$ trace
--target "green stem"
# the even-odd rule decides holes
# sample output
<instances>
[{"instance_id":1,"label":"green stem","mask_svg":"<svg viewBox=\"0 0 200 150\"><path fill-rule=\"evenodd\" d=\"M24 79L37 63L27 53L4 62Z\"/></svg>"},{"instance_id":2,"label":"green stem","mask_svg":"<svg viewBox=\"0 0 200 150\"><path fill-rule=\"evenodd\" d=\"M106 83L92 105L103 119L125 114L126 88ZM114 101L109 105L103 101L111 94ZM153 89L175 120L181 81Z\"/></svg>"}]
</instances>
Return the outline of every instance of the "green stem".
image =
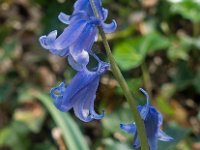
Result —
<instances>
[{"instance_id":1,"label":"green stem","mask_svg":"<svg viewBox=\"0 0 200 150\"><path fill-rule=\"evenodd\" d=\"M117 65L115 60L113 56L109 45L104 32L101 26L98 27L98 28L107 54L110 62L112 71L115 77L119 83L129 104L132 111L133 115L138 131L140 141L141 145L141 150L149 150L149 148L146 135L144 123L140 116L139 112L137 110L137 104L133 97L125 80L118 66ZM95 0L90 0L90 3L92 7L94 13L97 18L100 18L96 7L94 1Z\"/></svg>"}]
</instances>

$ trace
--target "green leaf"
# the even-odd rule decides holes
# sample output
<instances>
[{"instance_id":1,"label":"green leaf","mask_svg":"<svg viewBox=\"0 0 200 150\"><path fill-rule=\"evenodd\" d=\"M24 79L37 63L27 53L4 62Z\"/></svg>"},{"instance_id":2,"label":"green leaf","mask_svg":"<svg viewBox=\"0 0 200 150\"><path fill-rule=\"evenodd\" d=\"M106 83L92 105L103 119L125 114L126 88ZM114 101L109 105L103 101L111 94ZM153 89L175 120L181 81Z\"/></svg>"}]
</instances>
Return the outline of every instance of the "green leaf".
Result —
<instances>
[{"instance_id":1,"label":"green leaf","mask_svg":"<svg viewBox=\"0 0 200 150\"><path fill-rule=\"evenodd\" d=\"M142 38L140 36L139 38L131 39L129 39L118 44L114 47L114 56L117 62L121 68L122 69L124 70L128 70L132 68L138 67L142 62L145 56L146 52L141 50L140 46L142 42Z\"/></svg>"},{"instance_id":2,"label":"green leaf","mask_svg":"<svg viewBox=\"0 0 200 150\"><path fill-rule=\"evenodd\" d=\"M17 121L13 121L9 126L0 130L0 145L4 145L8 146L14 150L27 150L30 144L27 137L28 131L28 129L25 124L22 123Z\"/></svg>"},{"instance_id":3,"label":"green leaf","mask_svg":"<svg viewBox=\"0 0 200 150\"><path fill-rule=\"evenodd\" d=\"M68 113L64 113L57 110L53 104L52 101L49 96L46 95L41 93L34 93L35 97L42 102L47 109L51 115L56 124L59 126L62 131L62 134L65 142L68 148L68 149L73 150L89 150L88 146L79 128L72 118L70 116Z\"/></svg>"},{"instance_id":4,"label":"green leaf","mask_svg":"<svg viewBox=\"0 0 200 150\"><path fill-rule=\"evenodd\" d=\"M171 12L173 13L180 14L181 16L194 22L199 22L200 20L199 12L200 10L200 5L197 1L193 0L184 0L178 3L173 4L171 8Z\"/></svg>"},{"instance_id":5,"label":"green leaf","mask_svg":"<svg viewBox=\"0 0 200 150\"><path fill-rule=\"evenodd\" d=\"M169 41L167 38L156 32L153 32L146 35L134 38L135 39L129 39L122 42L121 42L114 47L114 56L121 69L126 70L128 70L137 67L142 63L145 58L147 53L151 53L157 50L160 50L169 46Z\"/></svg>"},{"instance_id":6,"label":"green leaf","mask_svg":"<svg viewBox=\"0 0 200 150\"><path fill-rule=\"evenodd\" d=\"M169 39L162 35L157 32L154 32L150 33L144 36L144 40L142 46L145 50L146 51L148 51L148 53L152 53L158 50L161 50L168 47L170 44L170 43Z\"/></svg>"}]
</instances>

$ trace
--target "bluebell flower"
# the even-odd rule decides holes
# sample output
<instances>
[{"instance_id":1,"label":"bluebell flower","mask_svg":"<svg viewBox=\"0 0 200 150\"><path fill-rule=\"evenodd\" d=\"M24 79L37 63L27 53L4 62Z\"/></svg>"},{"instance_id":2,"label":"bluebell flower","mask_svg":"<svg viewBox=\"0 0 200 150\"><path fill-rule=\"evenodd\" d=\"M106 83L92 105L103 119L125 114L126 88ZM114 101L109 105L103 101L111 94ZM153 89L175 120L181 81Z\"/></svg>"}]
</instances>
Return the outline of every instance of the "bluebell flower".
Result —
<instances>
[{"instance_id":1,"label":"bluebell flower","mask_svg":"<svg viewBox=\"0 0 200 150\"><path fill-rule=\"evenodd\" d=\"M145 91L141 88L139 89L145 94L147 99L147 103L143 106L139 105L138 108L137 108L144 123L146 131L148 142L150 149L151 150L157 150L157 142L158 140L165 141L169 141L173 140L173 138L169 136L160 129L161 125L162 125L163 119L162 114L155 109L155 107L149 105L149 97L146 91ZM137 149L138 148L141 146L140 144L137 128L134 122L130 124L120 124L120 128L124 131L126 132L134 135L133 142L133 147Z\"/></svg>"},{"instance_id":2,"label":"bluebell flower","mask_svg":"<svg viewBox=\"0 0 200 150\"><path fill-rule=\"evenodd\" d=\"M93 12L92 8L90 4L90 1L88 0L77 0L75 4L74 5L74 12L72 13L76 13L82 11L86 11L88 14L89 15L94 17L95 16ZM106 20L108 14L108 10L102 7L102 1L100 0L95 0L94 2L98 12L99 16L101 20Z\"/></svg>"},{"instance_id":3,"label":"bluebell flower","mask_svg":"<svg viewBox=\"0 0 200 150\"><path fill-rule=\"evenodd\" d=\"M106 34L114 31L116 28L116 23L113 19L113 22L109 24L104 23L104 22L107 17L107 11L101 7L101 4L99 0L95 1L97 7L100 14L100 18L98 19L94 16L90 5L88 0L87 1L83 0L78 0L75 5L74 8L74 13L70 16L67 15L63 13L60 13L58 17L60 21L64 23L69 25L68 27L64 29L63 33L61 33L57 38L57 32L56 30L51 32L46 36L46 35L41 36L39 39L40 43L42 47L50 51L52 54L57 55L64 57L72 56L71 57L78 63L76 64L81 64L86 65L89 61L89 55L85 52L92 53L91 49L94 42L98 35L98 31L97 26L102 26ZM84 1L86 2L84 6Z\"/></svg>"},{"instance_id":4,"label":"bluebell flower","mask_svg":"<svg viewBox=\"0 0 200 150\"><path fill-rule=\"evenodd\" d=\"M94 119L102 119L104 115L104 113L100 114L97 114L94 109L94 103L96 95L96 93L99 83L100 77L105 71L109 69L109 64L102 62L101 61L95 71L91 71L86 68L85 68L81 71L78 72L72 80L70 84L67 87L63 82L57 87L55 87L51 89L50 94L54 101L55 106L61 111L65 112L68 111L73 108L75 115L81 120L85 122L88 122L93 120Z\"/></svg>"}]
</instances>

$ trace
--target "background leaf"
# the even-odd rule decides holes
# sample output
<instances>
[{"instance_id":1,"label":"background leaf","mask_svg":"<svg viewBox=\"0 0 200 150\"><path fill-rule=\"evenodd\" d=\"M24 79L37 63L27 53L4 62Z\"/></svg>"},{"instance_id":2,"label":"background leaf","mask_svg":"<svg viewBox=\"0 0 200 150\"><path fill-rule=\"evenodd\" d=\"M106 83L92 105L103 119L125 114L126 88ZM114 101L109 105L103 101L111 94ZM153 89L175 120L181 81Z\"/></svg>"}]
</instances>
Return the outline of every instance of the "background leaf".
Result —
<instances>
[{"instance_id":1,"label":"background leaf","mask_svg":"<svg viewBox=\"0 0 200 150\"><path fill-rule=\"evenodd\" d=\"M56 109L54 105L52 105L52 100L47 95L39 93L36 93L35 97L42 102L47 109L51 115L56 124L59 126L62 131L62 135L66 143L68 148L74 150L89 150L88 146L85 140L85 139L81 133L81 132L79 128L72 118L71 118L69 114L61 112L60 111Z\"/></svg>"}]
</instances>

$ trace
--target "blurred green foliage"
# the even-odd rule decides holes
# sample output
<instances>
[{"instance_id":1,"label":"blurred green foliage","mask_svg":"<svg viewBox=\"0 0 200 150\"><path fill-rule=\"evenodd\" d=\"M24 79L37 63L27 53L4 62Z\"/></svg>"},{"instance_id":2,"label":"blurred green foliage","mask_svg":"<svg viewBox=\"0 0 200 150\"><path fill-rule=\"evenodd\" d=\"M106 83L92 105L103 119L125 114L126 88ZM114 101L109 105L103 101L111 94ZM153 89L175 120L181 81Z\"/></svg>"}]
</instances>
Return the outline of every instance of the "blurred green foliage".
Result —
<instances>
[{"instance_id":1,"label":"blurred green foliage","mask_svg":"<svg viewBox=\"0 0 200 150\"><path fill-rule=\"evenodd\" d=\"M116 81L109 72L103 76L97 94L97 99L95 105L96 110L100 110L105 109L106 115L102 121L96 121L86 124L77 120L74 116L73 112L63 113L59 112L54 106L52 101L47 95L49 89L65 79L68 83L75 72L68 67L67 61L62 58L56 56L52 56L49 52L41 48L38 42L38 37L51 31L56 29L61 33L65 26L57 20L57 15L62 11L68 14L72 13L74 1L60 0L0 0L0 7L0 123L0 150L42 150L46 149L51 150L59 149L80 150L94 149L111 150L130 150L133 137L121 131L118 124L122 122L127 123L133 122L131 114L122 92ZM124 75L133 94L137 100L138 104L145 104L145 97L139 93L138 88L143 86L150 94L151 102L164 116L163 130L175 139L172 143L159 142L159 150L183 150L200 149L199 145L200 135L200 61L200 19L199 15L200 7L200 0L103 0L103 5L109 9L109 15L108 22L114 18L118 24L117 32L107 35L116 60ZM100 40L94 47L94 49L102 59L106 58L103 46Z\"/></svg>"}]
</instances>

